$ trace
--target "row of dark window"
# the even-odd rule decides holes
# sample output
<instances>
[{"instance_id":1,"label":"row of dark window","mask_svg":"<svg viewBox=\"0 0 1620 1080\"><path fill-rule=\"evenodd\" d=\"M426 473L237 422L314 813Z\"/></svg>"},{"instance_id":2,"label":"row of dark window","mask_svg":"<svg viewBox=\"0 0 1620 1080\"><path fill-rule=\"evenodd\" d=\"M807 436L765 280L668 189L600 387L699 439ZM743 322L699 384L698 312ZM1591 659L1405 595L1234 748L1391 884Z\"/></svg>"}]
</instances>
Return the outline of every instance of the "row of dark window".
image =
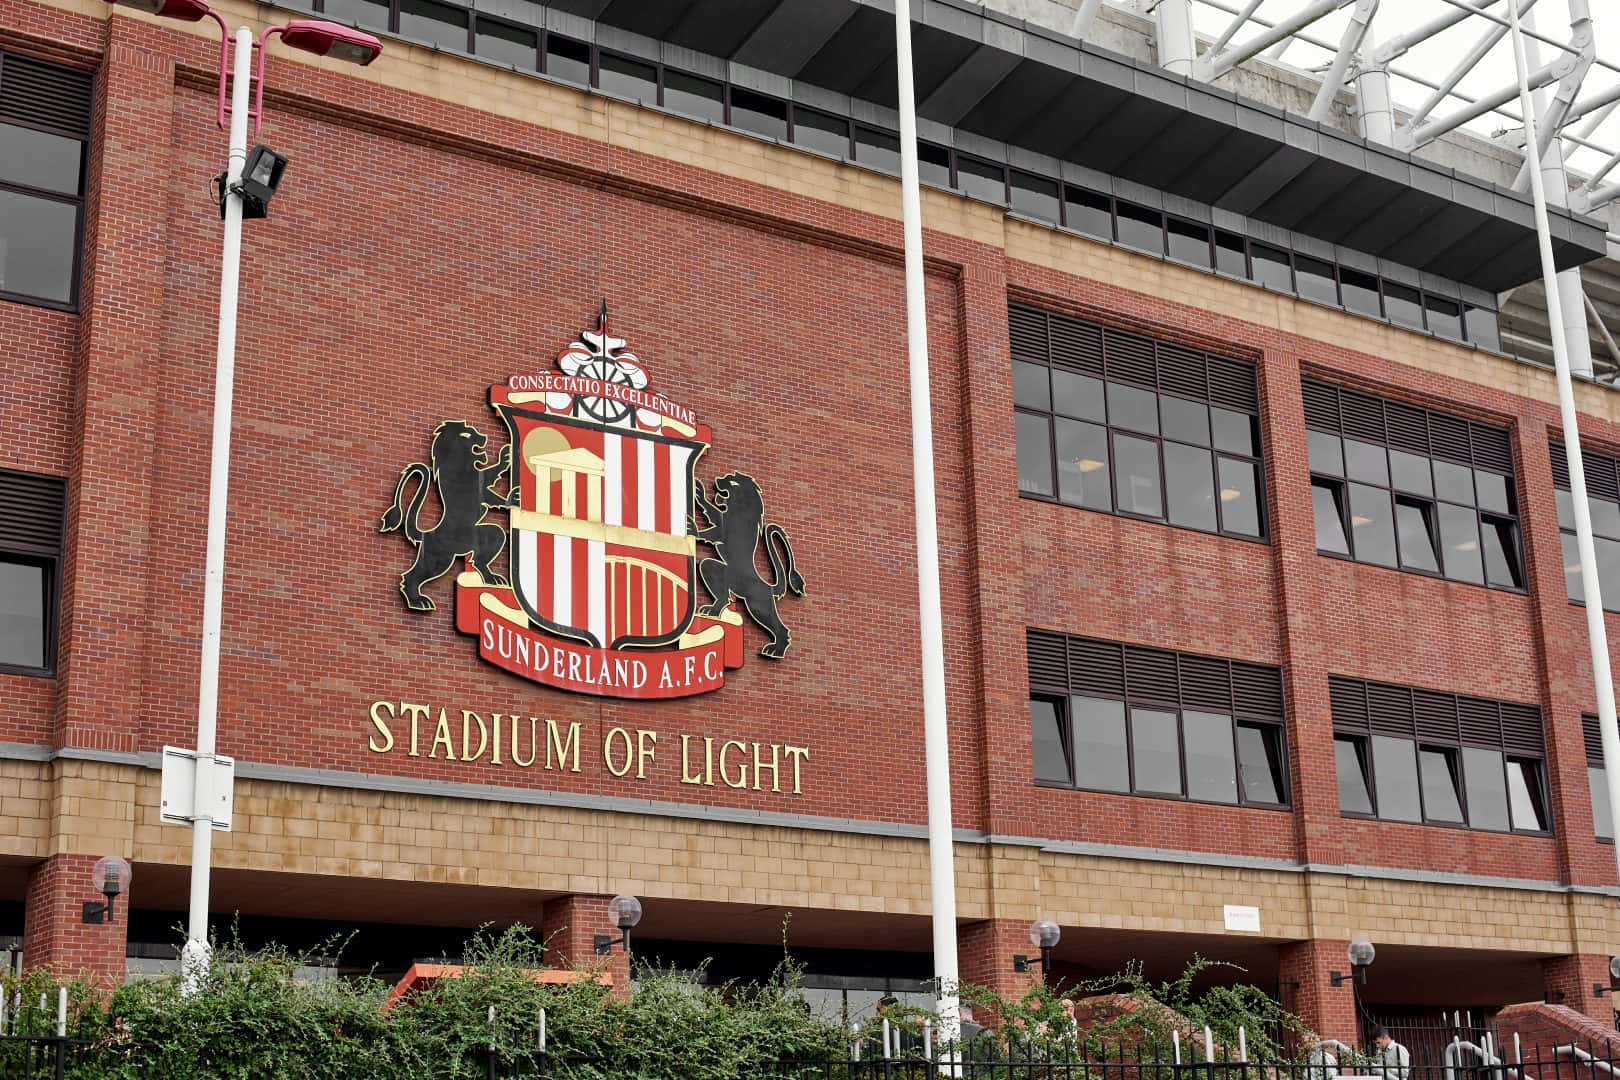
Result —
<instances>
[{"instance_id":1,"label":"row of dark window","mask_svg":"<svg viewBox=\"0 0 1620 1080\"><path fill-rule=\"evenodd\" d=\"M919 140L919 179L1088 235L1366 315L1500 350L1496 311L1248 238L1147 206ZM897 133L715 79L617 53L580 40L438 0L317 0L317 9L334 18L388 31L612 93L618 96L835 155L896 176L900 168L900 142Z\"/></svg>"},{"instance_id":2,"label":"row of dark window","mask_svg":"<svg viewBox=\"0 0 1620 1080\"><path fill-rule=\"evenodd\" d=\"M1545 746L1541 713L1537 707L1333 676L1330 681L1340 812L1345 815L1497 831L1550 833L1551 825L1544 768Z\"/></svg>"},{"instance_id":3,"label":"row of dark window","mask_svg":"<svg viewBox=\"0 0 1620 1080\"><path fill-rule=\"evenodd\" d=\"M67 309L76 305L83 220L83 201L92 95L92 75L13 53L0 52L0 298L19 299Z\"/></svg>"},{"instance_id":4,"label":"row of dark window","mask_svg":"<svg viewBox=\"0 0 1620 1080\"><path fill-rule=\"evenodd\" d=\"M0 470L0 671L36 675L54 672L60 570L65 516L65 482L55 477Z\"/></svg>"},{"instance_id":5,"label":"row of dark window","mask_svg":"<svg viewBox=\"0 0 1620 1080\"><path fill-rule=\"evenodd\" d=\"M1275 667L1095 640L1032 629L1026 633L1031 686L1030 713L1035 781L1039 784L1249 806L1286 807L1289 802L1281 674Z\"/></svg>"},{"instance_id":6,"label":"row of dark window","mask_svg":"<svg viewBox=\"0 0 1620 1080\"><path fill-rule=\"evenodd\" d=\"M1307 379L1303 383L1317 546L1324 554L1492 587L1523 590L1525 583L1510 437L1506 430Z\"/></svg>"},{"instance_id":7,"label":"row of dark window","mask_svg":"<svg viewBox=\"0 0 1620 1080\"><path fill-rule=\"evenodd\" d=\"M1143 336L1015 304L1010 311L1020 491L1026 495L1123 515L1165 521L1173 525L1249 538L1265 536L1257 393L1253 365Z\"/></svg>"},{"instance_id":8,"label":"row of dark window","mask_svg":"<svg viewBox=\"0 0 1620 1080\"><path fill-rule=\"evenodd\" d=\"M1597 573L1605 610L1620 611L1620 464L1614 457L1583 448L1582 452ZM1572 602L1585 603L1575 531L1574 508L1566 449L1560 441L1549 446L1556 497L1568 597Z\"/></svg>"}]
</instances>

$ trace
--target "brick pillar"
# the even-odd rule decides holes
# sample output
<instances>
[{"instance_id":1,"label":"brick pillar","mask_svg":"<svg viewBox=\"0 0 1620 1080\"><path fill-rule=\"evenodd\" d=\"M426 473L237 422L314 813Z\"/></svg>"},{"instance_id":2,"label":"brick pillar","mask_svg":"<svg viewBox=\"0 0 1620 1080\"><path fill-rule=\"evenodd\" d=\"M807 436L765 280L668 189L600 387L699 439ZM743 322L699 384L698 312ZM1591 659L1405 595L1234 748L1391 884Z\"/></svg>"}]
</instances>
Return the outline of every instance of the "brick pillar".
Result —
<instances>
[{"instance_id":1,"label":"brick pillar","mask_svg":"<svg viewBox=\"0 0 1620 1080\"><path fill-rule=\"evenodd\" d=\"M1283 988L1285 1004L1322 1038L1332 1038L1354 1047L1360 1044L1353 985L1349 980L1348 941L1317 939L1283 945L1280 953L1279 978ZM1339 971L1347 977L1342 986L1334 987L1329 983L1332 971Z\"/></svg>"},{"instance_id":2,"label":"brick pillar","mask_svg":"<svg viewBox=\"0 0 1620 1080\"><path fill-rule=\"evenodd\" d=\"M1561 1005L1599 1021L1606 1027L1612 1027L1614 1020L1613 994L1605 993L1600 997L1593 995L1593 985L1610 986L1609 955L1576 954L1546 958L1541 961L1544 989L1550 1002Z\"/></svg>"},{"instance_id":3,"label":"brick pillar","mask_svg":"<svg viewBox=\"0 0 1620 1080\"><path fill-rule=\"evenodd\" d=\"M91 885L90 872L99 856L57 854L34 867L29 876L25 908L24 961L29 968L49 966L66 978L82 978L110 989L124 981L129 893L118 896L114 923L87 924L82 921L82 903L104 899Z\"/></svg>"},{"instance_id":4,"label":"brick pillar","mask_svg":"<svg viewBox=\"0 0 1620 1080\"><path fill-rule=\"evenodd\" d=\"M1023 973L1014 971L1013 959L1014 955L1038 956L1040 950L1029 943L1027 922L1002 919L989 919L961 926L958 930L959 970L961 983L990 988L1004 998L1018 998L1040 983L1042 975L1038 969ZM975 1019L983 1024L994 1020L975 1011Z\"/></svg>"},{"instance_id":5,"label":"brick pillar","mask_svg":"<svg viewBox=\"0 0 1620 1080\"><path fill-rule=\"evenodd\" d=\"M618 935L615 917L610 910L611 897L598 895L568 895L549 901L544 905L541 930L546 952L546 962L553 967L578 970L604 970L612 976L615 995L628 996L630 983L630 957L618 946L607 956L597 956L594 951L594 936L598 934ZM632 931L632 950L634 946L634 931Z\"/></svg>"}]
</instances>

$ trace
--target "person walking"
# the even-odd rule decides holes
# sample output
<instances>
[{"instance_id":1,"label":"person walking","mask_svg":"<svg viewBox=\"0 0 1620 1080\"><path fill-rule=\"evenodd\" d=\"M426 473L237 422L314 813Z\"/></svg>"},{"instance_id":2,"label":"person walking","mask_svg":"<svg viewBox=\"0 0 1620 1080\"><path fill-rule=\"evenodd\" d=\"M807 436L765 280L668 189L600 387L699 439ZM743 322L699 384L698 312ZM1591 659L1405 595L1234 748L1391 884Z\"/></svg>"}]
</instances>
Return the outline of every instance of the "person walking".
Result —
<instances>
[{"instance_id":1,"label":"person walking","mask_svg":"<svg viewBox=\"0 0 1620 1080\"><path fill-rule=\"evenodd\" d=\"M1393 1039L1387 1028L1379 1026L1374 1033L1374 1069L1386 1080L1408 1080L1411 1071L1410 1054L1407 1048Z\"/></svg>"}]
</instances>

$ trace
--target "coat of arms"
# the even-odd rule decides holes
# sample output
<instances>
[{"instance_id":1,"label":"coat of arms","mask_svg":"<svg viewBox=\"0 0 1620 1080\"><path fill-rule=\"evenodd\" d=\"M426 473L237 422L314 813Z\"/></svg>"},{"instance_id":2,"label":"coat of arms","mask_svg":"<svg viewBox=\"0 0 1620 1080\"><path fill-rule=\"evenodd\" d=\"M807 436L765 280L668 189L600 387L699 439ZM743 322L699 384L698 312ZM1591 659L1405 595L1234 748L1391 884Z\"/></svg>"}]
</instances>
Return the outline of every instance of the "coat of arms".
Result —
<instances>
[{"instance_id":1,"label":"coat of arms","mask_svg":"<svg viewBox=\"0 0 1620 1080\"><path fill-rule=\"evenodd\" d=\"M478 638L482 658L542 684L598 695L641 698L686 696L719 688L725 669L742 666L742 621L736 600L770 638L760 651L767 659L783 658L791 642L776 601L805 591L787 535L778 525L766 523L760 488L749 475L734 472L716 479L712 498L695 472L712 432L688 409L651 390L647 367L611 333L604 304L595 326L558 354L555 370L516 375L489 390L490 405L506 426L507 442L491 460L486 437L465 421L444 421L435 429L429 463L413 463L402 472L380 531L402 530L417 552L414 564L401 576L400 590L409 609L426 612L435 608L423 588L460 565L455 581L456 626ZM442 510L433 527L421 528L418 515L432 487ZM755 554L762 543L773 574L769 581L756 570ZM492 566L504 549L507 555L505 577ZM485 519L497 510L507 513L506 527ZM713 554L699 559L699 543Z\"/></svg>"}]
</instances>

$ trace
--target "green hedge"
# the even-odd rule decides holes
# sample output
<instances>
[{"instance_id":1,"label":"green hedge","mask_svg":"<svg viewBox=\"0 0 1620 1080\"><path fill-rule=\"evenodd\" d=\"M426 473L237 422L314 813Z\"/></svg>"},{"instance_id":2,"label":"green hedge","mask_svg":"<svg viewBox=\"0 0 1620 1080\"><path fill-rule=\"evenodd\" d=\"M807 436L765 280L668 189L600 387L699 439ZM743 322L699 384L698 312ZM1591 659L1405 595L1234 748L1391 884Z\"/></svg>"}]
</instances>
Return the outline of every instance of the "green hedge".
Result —
<instances>
[{"instance_id":1,"label":"green hedge","mask_svg":"<svg viewBox=\"0 0 1620 1080\"><path fill-rule=\"evenodd\" d=\"M786 959L769 983L710 986L672 972L640 971L633 995L615 995L598 983L538 984L526 972L543 967L543 944L520 925L496 934L479 934L464 949L464 976L440 981L383 1012L389 985L374 978L302 980L294 974L307 960L277 947L253 952L221 946L199 991L184 995L178 976L133 982L106 997L83 983L70 984L70 1035L97 1043L68 1073L81 1080L214 1080L484 1078L491 1050L513 1059L530 1054L536 1045L538 1011L545 1008L548 1053L582 1061L569 1075L618 1080L744 1080L762 1062L847 1060L852 1035L835 1020L814 1015L800 990L798 972ZM1130 971L1069 993L1117 992L1146 1002L1171 1004L1200 1030L1208 1022L1221 1039L1235 1039L1237 1024L1246 1025L1252 1050L1269 1050L1257 1032L1296 1022L1253 988L1192 994L1192 979L1209 964L1195 960L1182 980L1154 988ZM1020 999L1002 999L981 988L964 987L962 997L995 1019L980 1041L984 1053L1061 1051L1076 1044L1073 1026L1059 996L1039 988ZM9 1029L47 1035L56 1029L56 990L47 971L0 982L13 1014ZM1089 1042L1167 1045L1171 1026L1186 1026L1161 1006L1125 1012L1104 1023ZM0 1076L19 1074L21 1046L0 1046ZM919 1028L924 1014L917 1010L890 1010L893 1022ZM856 1035L877 1046L874 1026Z\"/></svg>"}]
</instances>

